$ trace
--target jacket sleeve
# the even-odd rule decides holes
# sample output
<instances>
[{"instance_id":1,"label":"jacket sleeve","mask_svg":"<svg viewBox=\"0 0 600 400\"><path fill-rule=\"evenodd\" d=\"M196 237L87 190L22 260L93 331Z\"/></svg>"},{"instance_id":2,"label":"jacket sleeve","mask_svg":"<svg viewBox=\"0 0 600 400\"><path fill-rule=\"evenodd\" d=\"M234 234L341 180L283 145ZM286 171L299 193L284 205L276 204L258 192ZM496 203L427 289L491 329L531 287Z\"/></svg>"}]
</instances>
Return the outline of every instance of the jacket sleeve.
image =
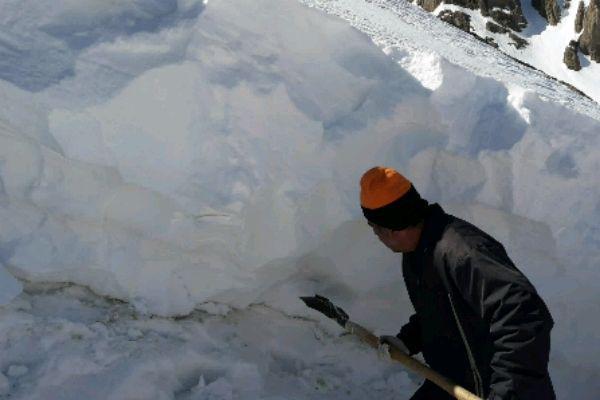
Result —
<instances>
[{"instance_id":1,"label":"jacket sleeve","mask_svg":"<svg viewBox=\"0 0 600 400\"><path fill-rule=\"evenodd\" d=\"M417 314L414 314L409 318L409 322L404 325L396 336L404 343L409 350L409 355L413 355L418 353L422 351L421 334L421 328L419 320Z\"/></svg>"},{"instance_id":2,"label":"jacket sleeve","mask_svg":"<svg viewBox=\"0 0 600 400\"><path fill-rule=\"evenodd\" d=\"M549 398L554 396L535 397L552 390L547 371L550 347L550 331L553 325L553 321L546 306L526 277L517 269L507 255L502 245L497 242L489 242L474 247L448 272L465 302L487 323L493 346L493 354L491 360L491 379L489 399L499 400L539 398Z\"/></svg>"}]
</instances>

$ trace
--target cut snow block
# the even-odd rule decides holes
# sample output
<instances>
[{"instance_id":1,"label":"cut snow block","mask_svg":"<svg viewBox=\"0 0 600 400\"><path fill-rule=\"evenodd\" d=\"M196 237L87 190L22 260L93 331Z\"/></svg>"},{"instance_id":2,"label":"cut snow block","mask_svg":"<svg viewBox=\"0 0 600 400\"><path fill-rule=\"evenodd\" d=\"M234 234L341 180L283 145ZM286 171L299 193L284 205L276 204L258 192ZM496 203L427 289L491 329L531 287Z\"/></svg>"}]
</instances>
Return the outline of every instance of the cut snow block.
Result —
<instances>
[{"instance_id":1,"label":"cut snow block","mask_svg":"<svg viewBox=\"0 0 600 400\"><path fill-rule=\"evenodd\" d=\"M6 305L11 302L14 298L20 294L23 288L21 283L9 273L0 262L0 306Z\"/></svg>"},{"instance_id":2,"label":"cut snow block","mask_svg":"<svg viewBox=\"0 0 600 400\"><path fill-rule=\"evenodd\" d=\"M0 396L4 396L7 395L10 391L10 383L6 376L4 374L0 373Z\"/></svg>"}]
</instances>

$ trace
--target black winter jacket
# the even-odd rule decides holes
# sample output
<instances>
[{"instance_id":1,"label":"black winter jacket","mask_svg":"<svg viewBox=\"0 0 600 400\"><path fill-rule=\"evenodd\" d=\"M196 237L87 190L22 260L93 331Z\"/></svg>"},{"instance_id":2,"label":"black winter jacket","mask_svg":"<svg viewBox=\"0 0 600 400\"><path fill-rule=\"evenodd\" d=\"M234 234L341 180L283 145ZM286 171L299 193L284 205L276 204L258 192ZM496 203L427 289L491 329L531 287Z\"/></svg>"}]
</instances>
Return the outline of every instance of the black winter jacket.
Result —
<instances>
[{"instance_id":1,"label":"black winter jacket","mask_svg":"<svg viewBox=\"0 0 600 400\"><path fill-rule=\"evenodd\" d=\"M438 204L429 207L419 245L415 251L403 254L403 273L410 298L416 312L398 334L413 354L422 352L425 359L432 368L483 398L498 400L554 400L555 396L547 368L550 348L550 333L553 323L550 313L532 285L510 260L501 244L472 224L445 213Z\"/></svg>"}]
</instances>

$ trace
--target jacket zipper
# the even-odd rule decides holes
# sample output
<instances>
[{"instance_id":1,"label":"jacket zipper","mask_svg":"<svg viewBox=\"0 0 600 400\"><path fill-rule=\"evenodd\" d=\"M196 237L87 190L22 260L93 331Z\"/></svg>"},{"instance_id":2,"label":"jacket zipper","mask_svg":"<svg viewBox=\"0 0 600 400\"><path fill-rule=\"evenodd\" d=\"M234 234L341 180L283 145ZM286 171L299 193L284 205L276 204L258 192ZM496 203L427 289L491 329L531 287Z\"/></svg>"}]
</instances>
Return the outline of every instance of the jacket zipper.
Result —
<instances>
[{"instance_id":1,"label":"jacket zipper","mask_svg":"<svg viewBox=\"0 0 600 400\"><path fill-rule=\"evenodd\" d=\"M470 363L475 385L475 389L477 396L481 397L484 395L482 379L480 374L478 370L470 347L456 311L451 294L448 291L448 296L453 314L457 324L458 329L464 343L466 349L469 362Z\"/></svg>"}]
</instances>

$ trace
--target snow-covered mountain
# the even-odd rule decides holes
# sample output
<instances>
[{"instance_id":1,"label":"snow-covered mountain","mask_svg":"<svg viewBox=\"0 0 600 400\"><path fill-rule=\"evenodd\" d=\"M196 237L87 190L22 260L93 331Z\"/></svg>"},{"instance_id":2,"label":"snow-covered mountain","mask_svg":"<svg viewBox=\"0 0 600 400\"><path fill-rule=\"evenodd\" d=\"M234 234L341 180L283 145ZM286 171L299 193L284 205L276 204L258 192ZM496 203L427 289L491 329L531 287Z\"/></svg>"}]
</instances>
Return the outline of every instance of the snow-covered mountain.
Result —
<instances>
[{"instance_id":1,"label":"snow-covered mountain","mask_svg":"<svg viewBox=\"0 0 600 400\"><path fill-rule=\"evenodd\" d=\"M598 1L582 0L575 1L541 0L446 0L416 0L415 5L420 7L447 22L473 35L495 48L581 90L595 100L600 102L600 94L598 90L600 71L600 16ZM387 7L398 5L399 1L381 1Z\"/></svg>"},{"instance_id":2,"label":"snow-covered mountain","mask_svg":"<svg viewBox=\"0 0 600 400\"><path fill-rule=\"evenodd\" d=\"M326 0L134 0L124 2L11 0L0 3L0 331L0 394L15 399L220 399L408 398L419 380L360 345L304 306L297 296L318 293L331 297L355 319L379 333L395 333L411 312L399 269L400 259L377 243L358 208L358 179L367 168L377 164L390 165L408 174L424 196L489 231L504 243L513 259L535 284L556 317L550 370L559 396L592 399L598 392L598 322L588 315L599 299L597 263L600 259L600 179L600 107L594 101L410 3L397 1Z\"/></svg>"}]
</instances>

